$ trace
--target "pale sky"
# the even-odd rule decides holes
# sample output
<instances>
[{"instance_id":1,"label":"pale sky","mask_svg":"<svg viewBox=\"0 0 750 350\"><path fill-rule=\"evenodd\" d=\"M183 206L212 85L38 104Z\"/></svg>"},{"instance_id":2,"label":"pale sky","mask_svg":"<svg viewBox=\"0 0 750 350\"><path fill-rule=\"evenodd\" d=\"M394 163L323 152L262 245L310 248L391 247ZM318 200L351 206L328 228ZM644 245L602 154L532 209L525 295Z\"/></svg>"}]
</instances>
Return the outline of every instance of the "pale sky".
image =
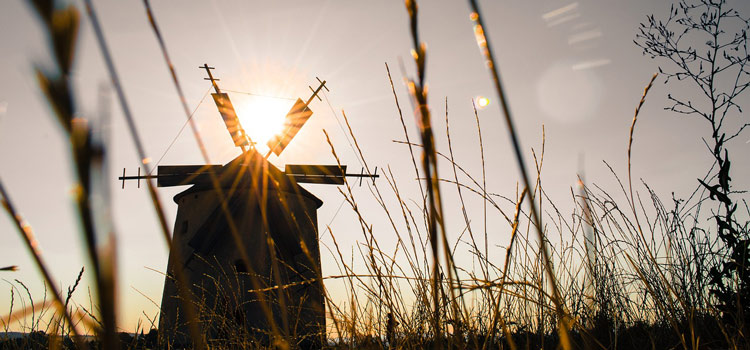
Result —
<instances>
[{"instance_id":1,"label":"pale sky","mask_svg":"<svg viewBox=\"0 0 750 350\"><path fill-rule=\"evenodd\" d=\"M328 81L327 99L310 104L314 114L280 158L271 157L271 162L282 168L286 163L331 164L335 162L322 130L327 130L343 163L356 173L361 166L336 118L343 123L343 108L370 167L391 168L404 196L420 203L419 193L407 147L391 140L405 140L384 63L389 65L412 142L419 140L400 61L409 77L414 74L407 14L402 1L153 1L152 6L178 76L207 146L213 164L224 163L238 155L210 97L200 103L209 86L199 65L210 64L223 89L283 97L282 103L309 96L308 84L317 87L316 76ZM577 172L619 196L619 188L602 160L606 160L624 179L629 127L641 92L658 65L632 43L639 25L651 13L664 18L670 6L668 1L560 0L528 1L479 1L525 152L531 160L530 148L540 149L543 124L547 134L542 180L551 199L571 211L570 187L575 185ZM34 77L33 67L53 65L41 24L29 6L19 0L0 3L0 78L0 178L35 233L53 275L64 288L72 284L85 261L71 190L74 179L68 144ZM471 99L486 95L492 103L479 112L484 140L488 192L514 197L519 176L494 91L476 44L466 1L424 0L420 2L420 38L427 43L427 79L438 149L447 154L444 104L447 96L454 154L459 163L477 179L481 179L479 147ZM152 318L158 309L137 291L159 302L164 276L168 255L146 189L129 182L123 191L116 179L124 167L133 175L139 162L116 99L111 94L111 123L106 124L112 214L117 237L119 280L119 327L132 331L144 312ZM141 1L94 1L148 157L158 161L184 124L186 119ZM675 91L659 79L648 97L637 126L633 151L633 179L643 179L668 201L670 192L687 197L711 163L701 139L706 125L697 120L686 120L664 110L666 93ZM78 114L97 120L100 92L110 82L87 17L84 10L73 73ZM17 279L28 285L37 302L43 295L42 280L6 213L0 215L0 266L19 265L18 272L0 272L0 316L9 310L11 281ZM343 251L348 257L363 237L356 218L346 203L334 218L343 200L335 186L309 185L308 189L325 202L317 213L321 233L329 223ZM382 247L394 247L392 228L367 186L353 188L357 200ZM159 164L200 164L204 163L191 133L186 128ZM464 226L454 186L444 186L448 237L456 239ZM750 167L740 161L748 155L750 135L732 144L735 186L747 189ZM229 93L247 130L253 129L253 121L263 117L245 109L259 97ZM506 245L510 233L495 211L489 216L491 245ZM171 224L178 209L171 198L185 188L158 189ZM328 250L322 245L323 275L339 274ZM467 205L477 225L481 224L481 201L472 196ZM377 184L392 205L395 197L383 177ZM471 270L468 253L458 254L457 263ZM750 3L737 1L739 11L750 16ZM452 179L452 169L443 162L440 176ZM88 306L85 287L74 300ZM493 253L500 260L505 250L495 246ZM322 243L331 245L330 233L321 236ZM346 298L333 290L333 298Z\"/></svg>"}]
</instances>

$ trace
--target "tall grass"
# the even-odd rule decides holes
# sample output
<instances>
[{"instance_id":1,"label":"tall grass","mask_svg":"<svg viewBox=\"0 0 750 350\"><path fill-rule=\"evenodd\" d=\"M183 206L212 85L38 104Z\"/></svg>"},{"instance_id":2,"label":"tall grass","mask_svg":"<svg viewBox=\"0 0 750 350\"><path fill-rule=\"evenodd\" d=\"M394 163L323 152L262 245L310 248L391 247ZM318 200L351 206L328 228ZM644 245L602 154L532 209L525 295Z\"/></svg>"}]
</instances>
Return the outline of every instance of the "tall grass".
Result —
<instances>
[{"instance_id":1,"label":"tall grass","mask_svg":"<svg viewBox=\"0 0 750 350\"><path fill-rule=\"evenodd\" d=\"M637 104L625 149L628 167L624 175L605 163L619 187L606 190L580 177L578 188L572 190L569 204L552 201L542 181L546 138L543 128L540 147L530 150L534 160L530 167L523 156L528 150L521 147L482 14L476 1L469 1L475 36L495 89L522 182L511 197L488 191L484 141L480 113L474 108L481 174L467 172L468 160L455 157L447 97L444 103L447 150L439 150L435 139L443 133L434 129L426 85L426 45L420 41L417 1L405 1L416 76L404 79L417 119L418 137L410 136L390 69L385 65L404 138L401 143L411 159L416 182L399 184L392 168L383 172L383 181L366 185L382 213L365 212L358 204L363 200L347 180L338 190L358 222L363 238L356 247L340 247L337 232L327 227L333 246L324 246L339 272L313 270L296 283L281 285L279 275L258 276L243 252L244 272L224 268L219 262L203 256L204 262L217 268L212 288L232 298L211 300L193 291L179 272L168 276L177 282L193 348L297 348L307 341L295 333L296 315L287 311L288 289L329 281L345 286L347 299L338 301L325 289L326 348L548 348L623 349L646 348L747 348L747 337L727 322L707 281L712 268L720 267L730 254L712 226L705 226L705 203L711 195L701 190L690 204L675 198L665 201L647 183L632 184L631 153L639 113L657 76L652 76ZM78 276L64 299L35 243L32 229L19 215L5 188L0 185L3 203L40 270L51 295L37 303L21 281L11 283L11 308L2 320L6 333L14 322L31 335L20 341L0 340L0 348L88 348L82 333L95 335L94 345L106 349L124 348L139 349L158 345L152 333L129 338L117 333L114 286L115 233L93 220L92 192L103 191L104 142L92 138L90 123L73 117L73 98L68 79L79 13L71 7L59 10L52 1L33 1L46 27L57 59L58 73L39 72L39 79L71 145L71 160L76 166L80 189L77 199L83 229L82 236L94 277L96 302L87 307L69 304L82 276ZM270 329L250 330L238 326L230 311L243 303L259 300ZM134 142L141 144L100 29L95 29ZM148 2L143 2L188 120L190 116L183 92ZM164 238L175 253L157 191L147 183ZM349 136L368 173L367 150L362 149L344 111ZM461 212L462 232L450 232L444 221L447 212ZM234 240L242 243L224 199L220 201ZM221 199L234 195L224 191L213 173L213 189ZM472 212L466 203L478 197L482 202L482 213ZM372 220L383 213L388 223L376 233ZM491 247L488 242L496 237L508 237L504 248ZM282 259L272 254L273 271L288 267ZM503 219L502 227L489 227L487 217L494 215ZM390 251L377 237L395 237L396 245ZM419 200L403 196L411 186L419 187ZM84 2L90 19L96 24L96 15L90 1ZM455 255L470 256L469 264L458 265ZM455 191L457 202L442 202L449 191ZM333 157L340 163L336 148L325 132ZM268 193L252 190L250 196L263 199ZM291 224L299 228L307 218L294 218ZM146 153L138 146L141 157L150 174ZM315 254L302 245L308 259L313 263ZM268 227L265 207L259 219ZM150 331L158 322L147 317ZM202 145L199 133L193 127L195 139ZM573 212L562 212L559 207L571 207ZM12 273L12 268L2 268L0 273ZM172 259L180 260L179 250Z\"/></svg>"}]
</instances>

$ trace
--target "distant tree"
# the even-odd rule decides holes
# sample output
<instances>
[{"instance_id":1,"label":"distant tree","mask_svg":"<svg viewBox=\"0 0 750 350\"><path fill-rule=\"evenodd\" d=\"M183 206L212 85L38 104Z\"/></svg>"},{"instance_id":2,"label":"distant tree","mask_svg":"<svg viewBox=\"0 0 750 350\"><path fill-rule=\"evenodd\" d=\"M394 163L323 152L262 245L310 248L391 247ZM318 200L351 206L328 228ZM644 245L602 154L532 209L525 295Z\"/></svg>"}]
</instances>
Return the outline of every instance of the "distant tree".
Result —
<instances>
[{"instance_id":1,"label":"distant tree","mask_svg":"<svg viewBox=\"0 0 750 350\"><path fill-rule=\"evenodd\" d=\"M747 102L747 91L750 84L750 56L748 52L748 32L750 28L750 20L728 6L725 0L700 0L696 1L681 1L671 7L667 20L656 20L652 14L640 27L634 43L643 49L643 54L663 62L658 69L666 78L665 84L682 87L667 95L670 105L664 109L690 117L696 117L706 121L711 134L702 138L714 161L706 177L697 181L717 207L711 213L718 237L723 244L725 254L717 265L709 269L707 286L714 305L720 312L725 325L730 326L743 343L747 343L750 324L750 245L747 220L743 223L739 222L737 213L739 192L731 188L729 142L741 135L750 124L739 103L743 96Z\"/></svg>"}]
</instances>

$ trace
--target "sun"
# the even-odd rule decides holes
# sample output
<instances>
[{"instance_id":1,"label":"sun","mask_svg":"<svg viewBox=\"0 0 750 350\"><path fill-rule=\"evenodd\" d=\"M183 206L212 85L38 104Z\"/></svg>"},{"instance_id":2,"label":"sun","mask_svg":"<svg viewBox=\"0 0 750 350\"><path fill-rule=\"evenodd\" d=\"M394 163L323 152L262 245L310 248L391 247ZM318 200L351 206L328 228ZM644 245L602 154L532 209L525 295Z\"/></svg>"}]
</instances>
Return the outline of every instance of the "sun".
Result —
<instances>
[{"instance_id":1,"label":"sun","mask_svg":"<svg viewBox=\"0 0 750 350\"><path fill-rule=\"evenodd\" d=\"M251 96L239 100L236 107L236 112L243 128L252 141L255 142L258 149L268 149L265 143L275 135L282 132L285 117L292 105L292 101L287 99L259 96Z\"/></svg>"}]
</instances>

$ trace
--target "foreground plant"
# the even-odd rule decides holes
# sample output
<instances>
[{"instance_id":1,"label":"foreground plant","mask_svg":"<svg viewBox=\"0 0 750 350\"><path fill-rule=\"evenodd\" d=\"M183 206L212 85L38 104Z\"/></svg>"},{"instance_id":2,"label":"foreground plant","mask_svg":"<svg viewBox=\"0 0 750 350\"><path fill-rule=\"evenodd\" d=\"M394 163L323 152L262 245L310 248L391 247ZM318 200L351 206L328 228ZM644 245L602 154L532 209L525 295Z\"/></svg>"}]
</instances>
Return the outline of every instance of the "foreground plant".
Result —
<instances>
[{"instance_id":1,"label":"foreground plant","mask_svg":"<svg viewBox=\"0 0 750 350\"><path fill-rule=\"evenodd\" d=\"M750 242L748 222L741 222L737 214L740 192L731 188L729 149L732 141L740 136L749 125L740 105L750 85L750 53L748 49L748 32L750 28L750 20L728 6L725 0L702 0L698 1L681 1L671 8L666 20L657 20L653 15L642 25L634 43L643 49L644 54L665 63L658 70L667 77L665 82L676 86L688 86L692 89L691 94L668 94L670 105L664 109L689 117L702 119L709 133L703 140L713 160L713 164L707 174L698 181L703 191L697 205L705 198L705 193L715 204L710 217L716 222L716 233L724 245L722 262L711 267L708 276L702 275L696 276L696 280L703 284L706 279L715 306L721 313L724 322L741 344L749 344L750 318ZM701 301L695 300L696 307L700 306Z\"/></svg>"}]
</instances>

